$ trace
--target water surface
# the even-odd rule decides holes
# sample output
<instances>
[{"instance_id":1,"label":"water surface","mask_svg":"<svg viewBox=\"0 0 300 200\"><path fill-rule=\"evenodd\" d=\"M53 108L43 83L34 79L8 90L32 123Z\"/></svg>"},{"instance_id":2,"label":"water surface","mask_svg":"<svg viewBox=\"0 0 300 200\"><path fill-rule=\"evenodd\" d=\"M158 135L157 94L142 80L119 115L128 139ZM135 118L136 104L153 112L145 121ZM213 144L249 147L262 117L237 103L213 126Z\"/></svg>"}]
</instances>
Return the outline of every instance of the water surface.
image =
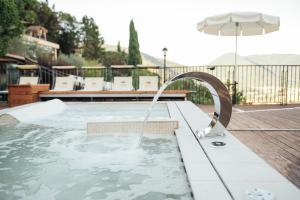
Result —
<instances>
[{"instance_id":1,"label":"water surface","mask_svg":"<svg viewBox=\"0 0 300 200\"><path fill-rule=\"evenodd\" d=\"M28 199L33 200L38 199L81 200L104 199L191 199L190 191L177 146L176 136L172 135L146 135L140 148L134 148L138 136L133 134L128 135L112 134L114 135L87 136L85 128L87 121L106 119L128 119L143 118L149 105L145 104L134 104L130 105L122 104L71 104L64 113L35 121L30 124L24 124L0 126L0 199ZM167 108L163 103L154 107L151 118L168 118Z\"/></svg>"}]
</instances>

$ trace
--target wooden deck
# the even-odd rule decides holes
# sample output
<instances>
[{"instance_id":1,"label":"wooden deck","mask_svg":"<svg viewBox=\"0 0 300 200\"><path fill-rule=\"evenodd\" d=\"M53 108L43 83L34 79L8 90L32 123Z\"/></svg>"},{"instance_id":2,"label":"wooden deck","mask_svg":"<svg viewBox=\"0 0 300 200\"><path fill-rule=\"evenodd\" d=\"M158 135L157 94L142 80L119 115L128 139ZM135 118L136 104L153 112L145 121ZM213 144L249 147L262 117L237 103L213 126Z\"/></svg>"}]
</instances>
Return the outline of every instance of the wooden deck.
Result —
<instances>
[{"instance_id":1,"label":"wooden deck","mask_svg":"<svg viewBox=\"0 0 300 200\"><path fill-rule=\"evenodd\" d=\"M276 129L300 129L300 105L279 106L277 105L264 105L259 106L240 106L234 107L232 118L228 127L228 130L238 138L242 142L250 148L292 182L300 189L300 130L292 130L294 131L284 130L279 131ZM200 108L208 112L212 112L213 110L212 106L200 106ZM256 129L255 131L251 131L250 129ZM265 131L259 131L263 129Z\"/></svg>"}]
</instances>

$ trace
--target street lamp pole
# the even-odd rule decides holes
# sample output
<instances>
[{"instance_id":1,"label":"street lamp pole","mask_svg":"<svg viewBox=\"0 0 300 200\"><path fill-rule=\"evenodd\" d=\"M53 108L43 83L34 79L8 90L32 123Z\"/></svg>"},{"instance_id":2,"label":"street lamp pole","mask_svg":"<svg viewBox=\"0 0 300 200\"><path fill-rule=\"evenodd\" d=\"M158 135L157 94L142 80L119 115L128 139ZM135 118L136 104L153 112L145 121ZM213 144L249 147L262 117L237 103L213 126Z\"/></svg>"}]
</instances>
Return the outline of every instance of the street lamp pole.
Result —
<instances>
[{"instance_id":1,"label":"street lamp pole","mask_svg":"<svg viewBox=\"0 0 300 200\"><path fill-rule=\"evenodd\" d=\"M168 50L165 46L162 50L164 54L164 79L163 79L165 83L166 81L166 54Z\"/></svg>"}]
</instances>

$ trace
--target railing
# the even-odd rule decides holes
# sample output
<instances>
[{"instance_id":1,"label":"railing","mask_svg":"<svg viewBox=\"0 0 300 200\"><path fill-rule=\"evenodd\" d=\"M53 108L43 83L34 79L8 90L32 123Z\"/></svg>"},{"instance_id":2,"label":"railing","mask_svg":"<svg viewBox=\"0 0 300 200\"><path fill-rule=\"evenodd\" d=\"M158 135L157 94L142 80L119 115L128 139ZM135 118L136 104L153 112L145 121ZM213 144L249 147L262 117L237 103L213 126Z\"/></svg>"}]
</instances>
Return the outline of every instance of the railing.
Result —
<instances>
[{"instance_id":1,"label":"railing","mask_svg":"<svg viewBox=\"0 0 300 200\"><path fill-rule=\"evenodd\" d=\"M262 104L268 103L283 104L300 103L300 65L245 65L236 67L237 95L237 103ZM167 80L176 75L181 73L194 71L205 72L213 75L220 79L227 87L232 95L234 65L223 66L185 66L167 67L166 69L153 67L151 68L142 67L130 68L100 68L94 69L90 68L86 69L81 68L69 69L52 69L41 67L38 72L34 70L30 72L25 70L20 71L10 67L7 71L7 83L10 84L17 83L19 76L24 75L28 76L39 75L41 83L50 83L52 87L56 76L62 76L71 75L83 77L104 77L104 80L108 82L112 82L115 76L133 76L133 85L136 90L139 86L139 76L159 76L159 86L162 86L164 78ZM174 83L166 89L182 89L189 90L190 92L188 99L196 103L207 104L213 103L212 99L209 92L199 82L190 80L181 80ZM164 70L165 70L166 77L164 77Z\"/></svg>"}]
</instances>

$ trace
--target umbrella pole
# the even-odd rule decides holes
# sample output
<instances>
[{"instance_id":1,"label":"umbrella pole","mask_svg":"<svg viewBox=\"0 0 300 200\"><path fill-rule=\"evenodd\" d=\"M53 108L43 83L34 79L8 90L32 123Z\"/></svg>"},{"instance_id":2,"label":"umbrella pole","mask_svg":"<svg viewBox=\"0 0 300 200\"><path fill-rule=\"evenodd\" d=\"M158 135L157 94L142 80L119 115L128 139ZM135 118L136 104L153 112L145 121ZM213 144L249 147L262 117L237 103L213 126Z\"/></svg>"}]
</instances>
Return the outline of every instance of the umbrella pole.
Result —
<instances>
[{"instance_id":1,"label":"umbrella pole","mask_svg":"<svg viewBox=\"0 0 300 200\"><path fill-rule=\"evenodd\" d=\"M237 62L237 50L238 34L238 29L239 23L237 22L234 24L236 25L235 36L235 63L233 73L233 89L232 104L236 104L237 102L237 97L236 84L237 86L236 78Z\"/></svg>"},{"instance_id":2,"label":"umbrella pole","mask_svg":"<svg viewBox=\"0 0 300 200\"><path fill-rule=\"evenodd\" d=\"M236 75L237 61L237 47L238 37L236 32L235 39L235 60L234 71L234 75L233 80L235 83L236 79Z\"/></svg>"}]
</instances>

